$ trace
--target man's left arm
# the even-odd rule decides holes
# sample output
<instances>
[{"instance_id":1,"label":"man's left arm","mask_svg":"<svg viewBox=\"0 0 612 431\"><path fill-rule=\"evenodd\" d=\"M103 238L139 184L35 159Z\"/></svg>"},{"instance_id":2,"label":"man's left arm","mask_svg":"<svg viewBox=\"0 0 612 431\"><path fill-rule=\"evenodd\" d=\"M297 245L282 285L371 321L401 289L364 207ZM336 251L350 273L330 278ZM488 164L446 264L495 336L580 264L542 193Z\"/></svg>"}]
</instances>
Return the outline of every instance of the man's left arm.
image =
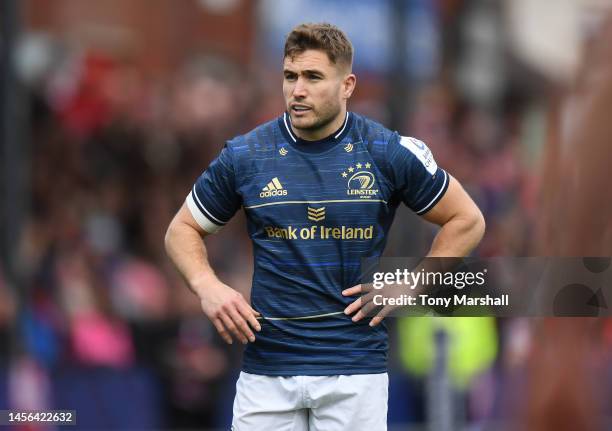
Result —
<instances>
[{"instance_id":1,"label":"man's left arm","mask_svg":"<svg viewBox=\"0 0 612 431\"><path fill-rule=\"evenodd\" d=\"M468 255L478 244L484 235L485 221L479 209L457 180L438 167L431 152L425 143L415 138L396 135L395 139L389 142L388 158L396 188L399 192L402 200L408 207L428 221L439 225L440 229L433 241L427 257L461 258ZM374 294L367 287L360 284L344 290L341 294L348 296L365 294L351 303L344 311L347 315L353 315L352 320L356 322L365 317L372 308L371 300ZM424 259L416 270L439 271L445 266L453 264L454 260ZM385 306L370 322L371 327L379 324L393 307Z\"/></svg>"},{"instance_id":2,"label":"man's left arm","mask_svg":"<svg viewBox=\"0 0 612 431\"><path fill-rule=\"evenodd\" d=\"M484 235L485 223L482 213L458 181L449 175L449 186L445 193L432 209L422 215L424 219L441 227L433 241L427 257L463 257L469 254L479 243ZM356 312L352 319L355 323L368 315L365 309L371 309L371 293L365 292L361 284L342 291L343 296L351 296L356 294L365 293L363 297L358 298L345 309L345 314L350 315ZM377 326L390 311L393 307L386 306L370 321L370 326ZM421 268L429 270L439 270L443 262L434 259L421 262Z\"/></svg>"},{"instance_id":3,"label":"man's left arm","mask_svg":"<svg viewBox=\"0 0 612 431\"><path fill-rule=\"evenodd\" d=\"M462 257L468 255L479 243L484 235L485 223L482 213L474 202L456 179L449 175L449 183L448 190L436 205L422 216L426 220L441 226L426 257Z\"/></svg>"}]
</instances>

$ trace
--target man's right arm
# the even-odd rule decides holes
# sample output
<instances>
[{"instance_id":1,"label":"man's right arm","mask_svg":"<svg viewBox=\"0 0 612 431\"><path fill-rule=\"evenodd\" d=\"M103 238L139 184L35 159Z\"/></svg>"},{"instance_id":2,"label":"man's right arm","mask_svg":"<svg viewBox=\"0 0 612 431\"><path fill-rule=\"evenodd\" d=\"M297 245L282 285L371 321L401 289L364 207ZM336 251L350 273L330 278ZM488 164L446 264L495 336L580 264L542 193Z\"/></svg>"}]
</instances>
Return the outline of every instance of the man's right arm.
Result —
<instances>
[{"instance_id":1,"label":"man's right arm","mask_svg":"<svg viewBox=\"0 0 612 431\"><path fill-rule=\"evenodd\" d=\"M169 225L165 237L165 246L167 254L187 283L189 287L199 298L204 312L214 325L223 339L231 345L233 336L244 344L255 341L255 337L251 328L257 331L262 330L257 319L259 313L252 309L243 296L238 292L220 281L216 276L208 261L206 249L203 238L208 234L195 220L186 204L183 204Z\"/></svg>"}]
</instances>

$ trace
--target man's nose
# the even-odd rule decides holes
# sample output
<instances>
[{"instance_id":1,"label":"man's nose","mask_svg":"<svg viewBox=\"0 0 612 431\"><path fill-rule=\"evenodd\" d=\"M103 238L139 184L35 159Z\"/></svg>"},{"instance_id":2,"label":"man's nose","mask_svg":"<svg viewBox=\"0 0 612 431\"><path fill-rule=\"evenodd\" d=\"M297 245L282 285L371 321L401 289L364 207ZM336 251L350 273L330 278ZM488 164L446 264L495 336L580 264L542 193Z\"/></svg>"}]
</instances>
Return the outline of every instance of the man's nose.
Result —
<instances>
[{"instance_id":1,"label":"man's nose","mask_svg":"<svg viewBox=\"0 0 612 431\"><path fill-rule=\"evenodd\" d=\"M293 90L293 96L298 98L302 98L306 97L307 93L305 83L303 79L304 78L299 77L296 81L296 83Z\"/></svg>"}]
</instances>

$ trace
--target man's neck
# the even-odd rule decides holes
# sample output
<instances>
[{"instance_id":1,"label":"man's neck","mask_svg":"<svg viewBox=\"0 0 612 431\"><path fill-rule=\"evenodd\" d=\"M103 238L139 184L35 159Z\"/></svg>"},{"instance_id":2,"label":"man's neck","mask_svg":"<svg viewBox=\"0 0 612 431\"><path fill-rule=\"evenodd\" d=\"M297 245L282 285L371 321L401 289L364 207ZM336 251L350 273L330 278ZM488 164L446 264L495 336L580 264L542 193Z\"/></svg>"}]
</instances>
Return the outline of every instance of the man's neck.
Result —
<instances>
[{"instance_id":1,"label":"man's neck","mask_svg":"<svg viewBox=\"0 0 612 431\"><path fill-rule=\"evenodd\" d=\"M323 139L329 136L340 128L346 119L347 112L346 108L343 108L336 118L325 126L319 129L314 130L310 130L296 129L291 124L291 128L294 134L301 139L308 141L315 141Z\"/></svg>"}]
</instances>

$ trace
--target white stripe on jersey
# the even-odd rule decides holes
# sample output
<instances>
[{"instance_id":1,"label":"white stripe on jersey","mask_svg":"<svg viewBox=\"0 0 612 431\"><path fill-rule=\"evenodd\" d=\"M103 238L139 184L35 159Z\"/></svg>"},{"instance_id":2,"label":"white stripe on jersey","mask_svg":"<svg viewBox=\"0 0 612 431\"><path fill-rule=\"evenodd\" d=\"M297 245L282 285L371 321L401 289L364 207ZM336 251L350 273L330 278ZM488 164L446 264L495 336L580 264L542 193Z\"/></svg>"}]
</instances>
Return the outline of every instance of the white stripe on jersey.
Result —
<instances>
[{"instance_id":1,"label":"white stripe on jersey","mask_svg":"<svg viewBox=\"0 0 612 431\"><path fill-rule=\"evenodd\" d=\"M448 175L445 171L442 170L445 176L442 186L438 192L430 202L424 207L420 210L415 213L420 214L428 210L431 205L435 202L445 188L448 181L449 180Z\"/></svg>"},{"instance_id":2,"label":"white stripe on jersey","mask_svg":"<svg viewBox=\"0 0 612 431\"><path fill-rule=\"evenodd\" d=\"M275 205L296 204L309 204L332 203L344 203L348 202L355 203L381 203L387 204L387 201L379 199L367 199L369 200L361 199L342 199L338 200L328 200L310 201L306 200L294 201L287 201L271 202L249 206L245 206L244 209L252 209L267 206Z\"/></svg>"},{"instance_id":3,"label":"white stripe on jersey","mask_svg":"<svg viewBox=\"0 0 612 431\"><path fill-rule=\"evenodd\" d=\"M207 214L205 214L209 219L222 225L226 224L226 222L224 222L218 219L211 214L205 207L202 203L197 195L196 190L196 186L194 185L192 192L193 195L197 201L197 202L205 212Z\"/></svg>"},{"instance_id":4,"label":"white stripe on jersey","mask_svg":"<svg viewBox=\"0 0 612 431\"><path fill-rule=\"evenodd\" d=\"M349 114L347 110L346 116L345 118L343 127L341 129L334 137L336 139L342 134L348 123L348 116Z\"/></svg>"},{"instance_id":5,"label":"white stripe on jersey","mask_svg":"<svg viewBox=\"0 0 612 431\"><path fill-rule=\"evenodd\" d=\"M204 214L200 211L193 197L193 192L187 196L186 200L187 206L195 220L200 226L204 230L209 233L215 233L222 227L214 223Z\"/></svg>"},{"instance_id":6,"label":"white stripe on jersey","mask_svg":"<svg viewBox=\"0 0 612 431\"><path fill-rule=\"evenodd\" d=\"M295 138L291 129L287 122L287 116L289 116L285 113L284 112L283 119L284 123L287 130L290 136L294 142L297 142L297 139Z\"/></svg>"},{"instance_id":7,"label":"white stripe on jersey","mask_svg":"<svg viewBox=\"0 0 612 431\"><path fill-rule=\"evenodd\" d=\"M260 316L255 319L262 320L303 320L316 319L336 315L343 315L345 311L336 311L338 312L333 312L322 314L304 316L288 317L272 317Z\"/></svg>"}]
</instances>

